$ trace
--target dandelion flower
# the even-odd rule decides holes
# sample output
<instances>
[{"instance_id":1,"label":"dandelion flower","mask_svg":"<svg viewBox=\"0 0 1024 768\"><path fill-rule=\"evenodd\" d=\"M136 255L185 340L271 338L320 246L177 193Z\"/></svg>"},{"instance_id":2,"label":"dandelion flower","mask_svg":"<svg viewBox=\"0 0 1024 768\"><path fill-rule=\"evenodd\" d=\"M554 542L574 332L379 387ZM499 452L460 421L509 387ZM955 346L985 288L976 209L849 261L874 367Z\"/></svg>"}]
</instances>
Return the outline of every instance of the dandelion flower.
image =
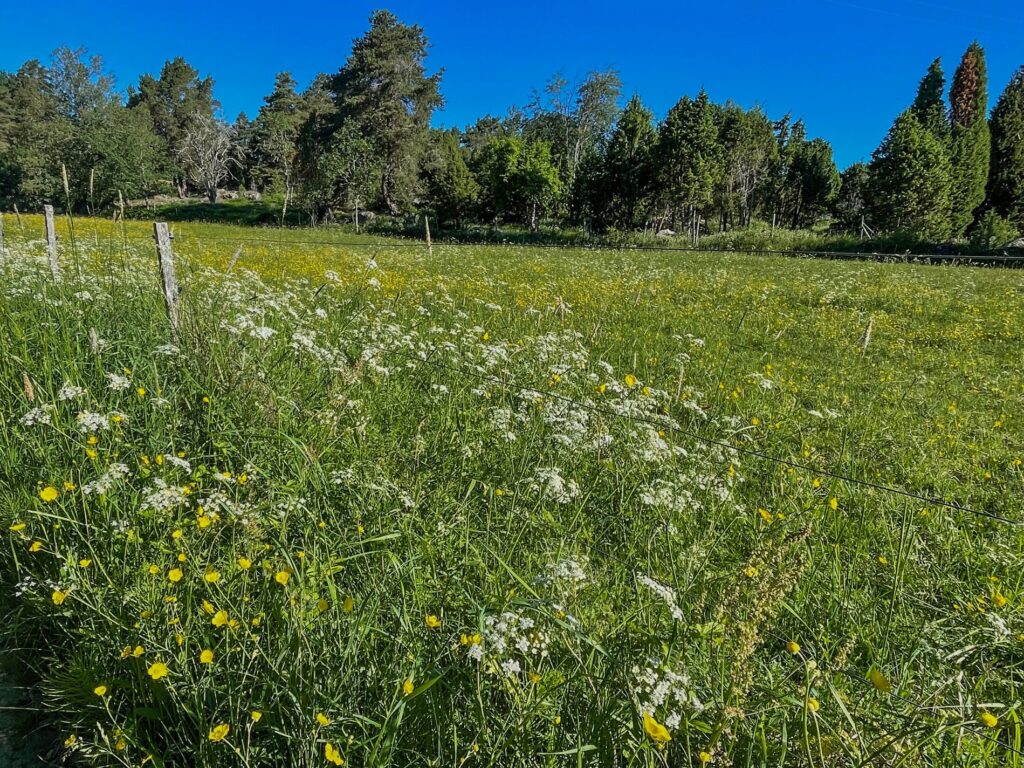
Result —
<instances>
[{"instance_id":1,"label":"dandelion flower","mask_svg":"<svg viewBox=\"0 0 1024 768\"><path fill-rule=\"evenodd\" d=\"M799 653L802 647L794 640L790 640L786 646L786 650L791 654L795 655Z\"/></svg>"},{"instance_id":2,"label":"dandelion flower","mask_svg":"<svg viewBox=\"0 0 1024 768\"><path fill-rule=\"evenodd\" d=\"M350 596L345 596L342 606L343 611L347 613L353 611L354 607L354 599Z\"/></svg>"},{"instance_id":3,"label":"dandelion flower","mask_svg":"<svg viewBox=\"0 0 1024 768\"><path fill-rule=\"evenodd\" d=\"M210 570L205 572L204 576L204 580L208 583L212 584L217 582L220 578L220 572L215 570Z\"/></svg>"},{"instance_id":4,"label":"dandelion flower","mask_svg":"<svg viewBox=\"0 0 1024 768\"><path fill-rule=\"evenodd\" d=\"M230 725L222 722L221 724L214 726L210 731L208 735L208 739L213 742L218 742L223 741L230 731Z\"/></svg>"},{"instance_id":5,"label":"dandelion flower","mask_svg":"<svg viewBox=\"0 0 1024 768\"><path fill-rule=\"evenodd\" d=\"M22 522L16 522L10 526L9 530L13 532L20 532L26 528L26 524Z\"/></svg>"},{"instance_id":6,"label":"dandelion flower","mask_svg":"<svg viewBox=\"0 0 1024 768\"><path fill-rule=\"evenodd\" d=\"M39 552L43 547L43 542L36 540L31 543L28 550L33 553Z\"/></svg>"},{"instance_id":7,"label":"dandelion flower","mask_svg":"<svg viewBox=\"0 0 1024 768\"><path fill-rule=\"evenodd\" d=\"M52 486L47 486L39 491L38 495L41 500L46 503L50 503L56 500L59 494L58 490Z\"/></svg>"},{"instance_id":8,"label":"dandelion flower","mask_svg":"<svg viewBox=\"0 0 1024 768\"><path fill-rule=\"evenodd\" d=\"M815 713L819 711L820 707L820 702L815 698L812 697L807 699L807 708L810 712Z\"/></svg>"},{"instance_id":9,"label":"dandelion flower","mask_svg":"<svg viewBox=\"0 0 1024 768\"><path fill-rule=\"evenodd\" d=\"M644 730L655 743L662 745L670 741L672 737L667 728L656 720L649 712L643 712L643 720Z\"/></svg>"},{"instance_id":10,"label":"dandelion flower","mask_svg":"<svg viewBox=\"0 0 1024 768\"><path fill-rule=\"evenodd\" d=\"M236 562L239 568L243 570L247 570L252 567L252 561L245 557L239 557Z\"/></svg>"},{"instance_id":11,"label":"dandelion flower","mask_svg":"<svg viewBox=\"0 0 1024 768\"><path fill-rule=\"evenodd\" d=\"M280 570L275 574L274 578L277 583L283 586L287 585L290 578L290 573L286 570Z\"/></svg>"},{"instance_id":12,"label":"dandelion flower","mask_svg":"<svg viewBox=\"0 0 1024 768\"><path fill-rule=\"evenodd\" d=\"M91 566L92 560L87 558L79 559L79 566L82 568L87 568Z\"/></svg>"},{"instance_id":13,"label":"dandelion flower","mask_svg":"<svg viewBox=\"0 0 1024 768\"><path fill-rule=\"evenodd\" d=\"M157 681L169 675L169 667L163 662L155 662L147 668L147 672L152 679Z\"/></svg>"},{"instance_id":14,"label":"dandelion flower","mask_svg":"<svg viewBox=\"0 0 1024 768\"><path fill-rule=\"evenodd\" d=\"M836 511L838 507L838 499L835 497L831 497L828 503L830 510Z\"/></svg>"},{"instance_id":15,"label":"dandelion flower","mask_svg":"<svg viewBox=\"0 0 1024 768\"><path fill-rule=\"evenodd\" d=\"M64 747L69 749L75 745L77 741L77 737L75 734L71 734L64 740L63 745Z\"/></svg>"},{"instance_id":16,"label":"dandelion flower","mask_svg":"<svg viewBox=\"0 0 1024 768\"><path fill-rule=\"evenodd\" d=\"M179 583L183 577L183 571L179 568L173 568L168 573L168 580L173 583Z\"/></svg>"},{"instance_id":17,"label":"dandelion flower","mask_svg":"<svg viewBox=\"0 0 1024 768\"><path fill-rule=\"evenodd\" d=\"M707 764L713 761L713 757L708 751L702 751L698 754L698 758L701 764Z\"/></svg>"}]
</instances>

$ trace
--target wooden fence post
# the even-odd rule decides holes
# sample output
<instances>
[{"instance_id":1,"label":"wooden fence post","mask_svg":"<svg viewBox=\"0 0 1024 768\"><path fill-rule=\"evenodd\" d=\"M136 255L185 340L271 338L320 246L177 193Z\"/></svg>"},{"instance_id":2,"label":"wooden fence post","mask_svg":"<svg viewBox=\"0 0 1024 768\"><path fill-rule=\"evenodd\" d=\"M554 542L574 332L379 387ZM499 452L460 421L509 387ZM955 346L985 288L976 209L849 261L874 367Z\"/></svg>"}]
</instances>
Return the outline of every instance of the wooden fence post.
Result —
<instances>
[{"instance_id":1,"label":"wooden fence post","mask_svg":"<svg viewBox=\"0 0 1024 768\"><path fill-rule=\"evenodd\" d=\"M154 229L161 275L162 286L166 309L173 336L177 337L179 326L178 303L179 288L176 279L174 267L174 257L167 223L158 222L154 224Z\"/></svg>"},{"instance_id":2,"label":"wooden fence post","mask_svg":"<svg viewBox=\"0 0 1024 768\"><path fill-rule=\"evenodd\" d=\"M429 224L429 217L424 214L425 237L428 250L428 255L432 256L432 245Z\"/></svg>"},{"instance_id":3,"label":"wooden fence post","mask_svg":"<svg viewBox=\"0 0 1024 768\"><path fill-rule=\"evenodd\" d=\"M52 205L44 205L45 227L46 232L47 250L51 272L54 280L60 280L60 269L58 261L57 248L57 237L55 229L54 216L54 210Z\"/></svg>"},{"instance_id":4,"label":"wooden fence post","mask_svg":"<svg viewBox=\"0 0 1024 768\"><path fill-rule=\"evenodd\" d=\"M4 223L3 214L0 210L0 258L2 258L4 254Z\"/></svg>"}]
</instances>

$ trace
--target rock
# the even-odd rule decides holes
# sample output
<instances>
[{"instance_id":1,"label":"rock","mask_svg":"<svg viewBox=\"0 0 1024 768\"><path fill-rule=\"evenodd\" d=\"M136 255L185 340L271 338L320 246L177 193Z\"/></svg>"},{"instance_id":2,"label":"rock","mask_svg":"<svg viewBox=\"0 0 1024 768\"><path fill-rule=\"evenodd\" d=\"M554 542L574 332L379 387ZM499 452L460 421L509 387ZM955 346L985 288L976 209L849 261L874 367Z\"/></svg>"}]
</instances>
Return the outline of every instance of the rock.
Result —
<instances>
[{"instance_id":1,"label":"rock","mask_svg":"<svg viewBox=\"0 0 1024 768\"><path fill-rule=\"evenodd\" d=\"M658 231L656 236L663 238L675 236L676 232L668 228Z\"/></svg>"}]
</instances>

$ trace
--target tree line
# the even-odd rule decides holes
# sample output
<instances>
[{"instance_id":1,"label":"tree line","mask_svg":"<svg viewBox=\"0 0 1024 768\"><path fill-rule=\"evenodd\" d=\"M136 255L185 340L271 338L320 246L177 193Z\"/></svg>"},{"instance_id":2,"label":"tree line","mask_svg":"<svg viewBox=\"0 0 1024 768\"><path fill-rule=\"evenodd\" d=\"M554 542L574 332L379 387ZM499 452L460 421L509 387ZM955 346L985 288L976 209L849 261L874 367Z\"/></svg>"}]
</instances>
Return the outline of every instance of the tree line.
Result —
<instances>
[{"instance_id":1,"label":"tree line","mask_svg":"<svg viewBox=\"0 0 1024 768\"><path fill-rule=\"evenodd\" d=\"M167 61L158 75L144 75L122 97L100 59L83 50L57 49L48 65L32 60L13 73L0 72L0 205L36 209L44 203L59 203L77 211L100 212L152 194L203 195L215 203L220 189L231 187L247 195L280 195L282 218L290 208L303 211L314 224L349 216L358 224L367 210L393 215L427 213L454 229L475 223L519 225L537 229L543 221L601 231L677 231L696 242L706 233L749 227L757 220L792 229L823 225L854 233L901 232L935 242L972 237L1006 241L1024 230L1024 67L1017 71L989 114L985 52L976 42L966 49L947 93L941 61L931 63L911 104L896 120L869 163L857 163L840 173L827 140L808 137L804 121L786 115L772 119L762 108L713 103L705 91L680 99L660 122L635 94L622 106L622 85L616 71L595 71L574 84L557 74L525 106L512 108L503 116L485 116L463 129L432 129L433 112L443 106L441 72L427 73L425 63L429 42L422 27L404 24L389 11L377 11L338 72L319 75L302 91L288 72L280 74L253 120L242 113L232 125L222 120L211 77L203 77L181 57Z\"/></svg>"}]
</instances>

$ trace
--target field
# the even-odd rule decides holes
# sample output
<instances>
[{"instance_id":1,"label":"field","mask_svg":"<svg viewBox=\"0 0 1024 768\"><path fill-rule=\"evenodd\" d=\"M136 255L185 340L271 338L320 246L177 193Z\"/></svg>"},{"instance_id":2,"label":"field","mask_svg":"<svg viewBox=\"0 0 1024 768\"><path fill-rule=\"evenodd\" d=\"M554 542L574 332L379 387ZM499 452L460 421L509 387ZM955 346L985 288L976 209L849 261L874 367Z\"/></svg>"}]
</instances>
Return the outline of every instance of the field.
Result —
<instances>
[{"instance_id":1,"label":"field","mask_svg":"<svg viewBox=\"0 0 1024 768\"><path fill-rule=\"evenodd\" d=\"M175 338L167 324L150 225L83 220L62 224L60 281L51 278L38 217L7 218L7 247L0 271L0 576L3 655L32 672L45 723L57 734L53 763L110 766L878 766L1021 766L1024 677L1024 271L666 252L433 246L306 231L175 224L182 330Z\"/></svg>"}]
</instances>

